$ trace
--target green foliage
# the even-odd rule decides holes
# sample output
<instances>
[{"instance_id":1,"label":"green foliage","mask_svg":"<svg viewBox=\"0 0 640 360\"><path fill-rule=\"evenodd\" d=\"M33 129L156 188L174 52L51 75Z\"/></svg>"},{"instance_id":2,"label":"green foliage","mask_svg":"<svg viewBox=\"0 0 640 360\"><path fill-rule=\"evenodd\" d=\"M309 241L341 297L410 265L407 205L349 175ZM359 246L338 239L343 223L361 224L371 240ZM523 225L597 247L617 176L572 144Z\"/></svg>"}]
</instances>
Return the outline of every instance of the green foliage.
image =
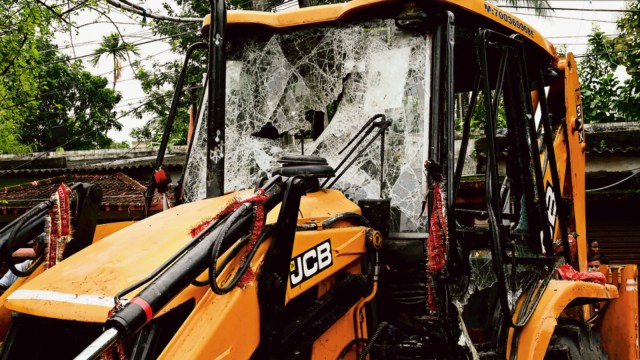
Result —
<instances>
[{"instance_id":1,"label":"green foliage","mask_svg":"<svg viewBox=\"0 0 640 360\"><path fill-rule=\"evenodd\" d=\"M57 146L79 150L101 148L108 148L113 142L105 134L112 129L121 130L121 124L116 120L115 105L121 100L121 95L107 87L108 83L106 78L93 75L84 69L80 61L69 61L69 57L59 53L54 45L46 44L47 48L42 51L42 61L50 65L42 67L38 75L38 82L42 91L39 96L37 108L33 116L23 119L22 136L24 141L33 144L35 150L41 151L50 149ZM66 144L73 139L70 147Z\"/></svg>"},{"instance_id":2,"label":"green foliage","mask_svg":"<svg viewBox=\"0 0 640 360\"><path fill-rule=\"evenodd\" d=\"M627 13L617 21L619 35L613 38L608 38L598 27L594 27L589 39L589 44L585 58L579 63L583 97L585 122L603 122L640 121L640 70L640 40L637 35L640 31L640 0L636 0L628 4L628 9L637 11ZM624 66L630 77L622 81L613 75L619 66Z\"/></svg>"},{"instance_id":3,"label":"green foliage","mask_svg":"<svg viewBox=\"0 0 640 360\"><path fill-rule=\"evenodd\" d=\"M127 141L122 141L120 142L113 142L110 146L109 148L112 149L127 149L131 147Z\"/></svg>"},{"instance_id":4,"label":"green foliage","mask_svg":"<svg viewBox=\"0 0 640 360\"><path fill-rule=\"evenodd\" d=\"M49 11L28 0L18 0L0 2L0 11L3 15L0 19L0 151L4 153L22 153L31 150L24 142L20 135L20 130L24 119L33 115L37 107L37 103L32 100L37 97L40 90L38 86L37 75L39 71L40 57L39 48L44 37L50 36L55 22L54 15Z\"/></svg>"},{"instance_id":5,"label":"green foliage","mask_svg":"<svg viewBox=\"0 0 640 360\"><path fill-rule=\"evenodd\" d=\"M121 97L112 90L106 88L108 81L104 78L95 76L84 70L81 61L71 62L69 57L61 55L50 41L54 32L68 30L67 19L61 12L69 5L78 10L95 2L91 0L74 4L59 0L36 2L25 0L0 2L0 10L4 16L0 20L0 89L0 153L20 153L56 149L89 149L107 147L113 142L105 135L108 130L121 128L113 110Z\"/></svg>"},{"instance_id":6,"label":"green foliage","mask_svg":"<svg viewBox=\"0 0 640 360\"><path fill-rule=\"evenodd\" d=\"M178 24L166 22L151 22L151 26L155 34L164 37L172 37L171 46L173 52L182 55L178 60L160 61L154 62L150 69L139 68L135 77L141 81L142 88L148 99L138 113L140 117L143 113L151 116L151 120L142 127L132 130L131 136L139 141L150 142L157 142L161 140L171 103L172 98L187 48L196 42L207 41L199 33L199 25L193 24ZM185 87L194 89L184 91L180 101L170 138L170 143L179 145L186 144L189 120L188 109L190 105L198 101L201 91L200 87L207 65L207 51L197 50L193 55L185 80ZM197 17L203 17L209 13L209 6L208 1L199 0L193 1L177 0L177 8L181 9L181 13L176 13L174 8L168 6L164 8L168 16ZM235 1L231 1L232 6Z\"/></svg>"}]
</instances>

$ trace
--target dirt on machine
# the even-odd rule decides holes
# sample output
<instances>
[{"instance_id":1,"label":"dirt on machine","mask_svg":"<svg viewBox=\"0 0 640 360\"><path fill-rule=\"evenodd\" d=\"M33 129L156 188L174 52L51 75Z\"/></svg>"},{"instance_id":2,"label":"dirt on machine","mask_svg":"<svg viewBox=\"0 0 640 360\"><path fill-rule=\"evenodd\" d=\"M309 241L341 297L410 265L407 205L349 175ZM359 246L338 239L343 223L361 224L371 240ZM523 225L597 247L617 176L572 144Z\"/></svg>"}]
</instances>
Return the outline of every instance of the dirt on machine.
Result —
<instances>
[{"instance_id":1,"label":"dirt on machine","mask_svg":"<svg viewBox=\"0 0 640 360\"><path fill-rule=\"evenodd\" d=\"M585 133L577 65L572 54L561 55L530 25L491 3L479 0L362 0L277 12L228 10L223 0L210 0L211 12L202 25L203 41L188 48L146 198L173 190L174 207L131 224L113 225L97 224L101 190L90 184L62 185L55 195L0 231L0 252L21 277L0 297L1 359L394 359L639 359L637 272L635 264L588 269L585 203ZM207 52L208 65L183 174L172 188L162 163L192 54ZM38 243L36 257L27 270L19 270L10 256L16 249ZM470 162L479 151L484 155L480 166Z\"/></svg>"}]
</instances>

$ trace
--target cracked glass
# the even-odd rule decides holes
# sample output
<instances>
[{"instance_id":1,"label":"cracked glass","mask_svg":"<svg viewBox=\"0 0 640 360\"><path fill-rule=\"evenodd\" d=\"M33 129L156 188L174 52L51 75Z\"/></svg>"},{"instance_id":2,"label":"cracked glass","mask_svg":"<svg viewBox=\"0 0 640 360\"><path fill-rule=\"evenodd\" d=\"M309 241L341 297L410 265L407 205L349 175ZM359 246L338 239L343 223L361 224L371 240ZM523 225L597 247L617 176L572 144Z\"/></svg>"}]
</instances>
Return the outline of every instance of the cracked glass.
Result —
<instances>
[{"instance_id":1,"label":"cracked glass","mask_svg":"<svg viewBox=\"0 0 640 360\"><path fill-rule=\"evenodd\" d=\"M231 39L227 58L225 180L225 192L252 187L258 178L269 175L278 165L277 160L285 154L302 154L301 139L296 135L302 133L304 138L304 154L323 156L334 169L357 142L352 143L344 152L339 153L373 116L381 114L391 123L384 137L384 163L381 163L381 137L369 143L378 130L374 129L354 153L363 152L332 187L341 190L354 201L365 198L391 198L392 212L392 231L424 231L425 218L421 213L426 190L422 171L426 150L425 130L428 117L428 80L431 61L431 35L401 30L392 19L382 19L356 23L306 28L267 34L262 33ZM205 197L206 124L199 120L185 179L185 201L192 201Z\"/></svg>"}]
</instances>

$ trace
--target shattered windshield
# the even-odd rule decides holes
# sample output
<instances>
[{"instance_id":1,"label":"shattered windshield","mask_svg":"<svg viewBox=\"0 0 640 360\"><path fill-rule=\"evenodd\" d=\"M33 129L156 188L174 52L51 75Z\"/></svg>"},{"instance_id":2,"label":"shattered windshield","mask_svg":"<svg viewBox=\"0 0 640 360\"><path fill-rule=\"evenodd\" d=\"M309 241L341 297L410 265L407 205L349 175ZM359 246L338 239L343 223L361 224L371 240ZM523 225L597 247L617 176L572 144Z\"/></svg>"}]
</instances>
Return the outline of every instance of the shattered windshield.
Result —
<instances>
[{"instance_id":1,"label":"shattered windshield","mask_svg":"<svg viewBox=\"0 0 640 360\"><path fill-rule=\"evenodd\" d=\"M430 68L431 36L398 28L393 20L376 20L357 23L308 28L231 39L227 57L225 191L232 191L252 187L258 177L271 174L273 168L278 167L277 160L285 154L302 154L300 134L304 136L304 154L325 157L335 168L349 151L338 154L373 115L383 114L391 123L385 137L384 162L381 167L381 138L374 141L355 161L333 187L342 190L353 200L381 197L391 198L392 212L392 231L424 231L421 214L424 192L422 166L426 151L425 130L428 117L428 72ZM185 183L185 201L191 201L205 197L206 124L199 120Z\"/></svg>"}]
</instances>

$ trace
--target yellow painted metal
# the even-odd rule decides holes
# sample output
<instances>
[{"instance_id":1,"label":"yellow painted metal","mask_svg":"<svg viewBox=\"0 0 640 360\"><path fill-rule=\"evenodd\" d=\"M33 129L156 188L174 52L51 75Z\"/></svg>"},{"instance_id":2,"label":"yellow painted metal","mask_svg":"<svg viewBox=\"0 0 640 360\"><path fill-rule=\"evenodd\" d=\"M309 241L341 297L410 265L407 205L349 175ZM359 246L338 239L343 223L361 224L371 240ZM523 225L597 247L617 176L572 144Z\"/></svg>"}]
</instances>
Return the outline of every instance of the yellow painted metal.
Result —
<instances>
[{"instance_id":1,"label":"yellow painted metal","mask_svg":"<svg viewBox=\"0 0 640 360\"><path fill-rule=\"evenodd\" d=\"M114 305L109 300L121 290L145 277L160 265L191 239L190 230L218 212L231 201L235 194L230 194L218 198L205 200L172 208L125 228L103 239L65 260L63 265L55 266L21 287L20 291L29 294L43 294L30 298L9 296L5 305L11 310L38 316L87 322L105 322L109 309ZM192 298L200 298L206 289L191 286L179 295L159 315ZM91 299L84 304L79 300L54 300L70 296L82 295L84 299ZM125 297L131 298L138 292L135 291Z\"/></svg>"},{"instance_id":2,"label":"yellow painted metal","mask_svg":"<svg viewBox=\"0 0 640 360\"><path fill-rule=\"evenodd\" d=\"M595 283L579 281L551 280L543 294L538 305L527 324L520 333L515 351L519 360L542 360L544 356L557 323L557 318L575 299L588 299L592 302L615 299L619 297L618 289L613 285L600 285ZM512 347L513 329L510 329L507 344L506 359L510 358Z\"/></svg>"},{"instance_id":3,"label":"yellow painted metal","mask_svg":"<svg viewBox=\"0 0 640 360\"><path fill-rule=\"evenodd\" d=\"M121 221L123 222L118 222L102 224L97 225L94 234L93 242L96 242L122 229L135 223L135 221Z\"/></svg>"},{"instance_id":4,"label":"yellow painted metal","mask_svg":"<svg viewBox=\"0 0 640 360\"><path fill-rule=\"evenodd\" d=\"M568 53L566 57L561 59L558 63L558 67L564 74L565 88L566 124L567 128L570 166L571 172L570 177L574 213L575 231L578 235L577 245L579 265L579 271L587 271L587 242L586 227L585 164L585 158L586 144L583 125L584 123L582 115L582 100L576 64L572 53Z\"/></svg>"},{"instance_id":5,"label":"yellow painted metal","mask_svg":"<svg viewBox=\"0 0 640 360\"><path fill-rule=\"evenodd\" d=\"M353 15L374 7L397 4L401 2L396 0L354 0L347 3L310 7L277 13L250 11L228 11L227 20L229 26L246 25L256 25L279 29L320 24L343 21ZM505 27L522 35L546 51L552 57L556 56L555 48L532 27L517 17L487 1L477 0L437 0L429 2L429 6L436 6L441 5L459 9L465 12L475 14L500 26ZM207 15L204 20L201 33L207 34L211 16Z\"/></svg>"},{"instance_id":6,"label":"yellow painted metal","mask_svg":"<svg viewBox=\"0 0 640 360\"><path fill-rule=\"evenodd\" d=\"M617 287L620 295L617 299L611 301L600 311L604 311L602 318L598 324L598 329L600 333L603 347L611 360L624 359L640 359L639 343L638 310L638 277L636 265L612 266L601 265L601 271L608 275L608 278L615 282L613 285Z\"/></svg>"},{"instance_id":7,"label":"yellow painted metal","mask_svg":"<svg viewBox=\"0 0 640 360\"><path fill-rule=\"evenodd\" d=\"M260 341L260 321L256 279L242 288L236 288L224 296L218 296L208 291L162 353L159 359L173 359L180 358L247 359L252 355ZM307 291L317 291L312 288L318 284L318 297L332 287L336 273L344 271L355 273L361 273L359 258L365 250L366 228L358 227L340 227L315 231L300 231L296 235L292 254L292 258L329 239L332 247L333 264L293 289L289 285L286 295L286 302ZM299 222L318 222L337 213L360 211L358 207L343 196L340 192L332 190L324 190L304 196L301 201ZM354 307L350 310L316 341L313 348L313 354L323 354L318 358L336 358L342 348L355 336L354 319ZM258 274L271 240L267 240L261 245L250 267ZM238 270L240 255L221 272L220 279L227 279ZM270 213L268 222L272 222L276 209Z\"/></svg>"},{"instance_id":8,"label":"yellow painted metal","mask_svg":"<svg viewBox=\"0 0 640 360\"><path fill-rule=\"evenodd\" d=\"M7 299L5 303L8 310L39 316L87 322L104 322L113 304L112 299L119 291L140 280L153 271L191 239L190 230L218 213L235 198L249 195L251 191L244 191L175 207L129 226L106 237L88 248L65 260L64 266L56 266L20 287L21 293ZM337 190L323 190L304 196L300 206L300 222L318 222L337 214L347 212L360 212L359 208ZM159 316L191 298L200 299L208 288L190 286L155 315ZM267 223L276 223L279 206L267 215ZM125 297L132 298L140 290L136 290Z\"/></svg>"},{"instance_id":9,"label":"yellow painted metal","mask_svg":"<svg viewBox=\"0 0 640 360\"><path fill-rule=\"evenodd\" d=\"M260 318L257 288L257 283L255 279L243 287L236 287L227 294L219 296L210 291L206 293L169 343L158 359L249 359L260 342ZM251 264L252 271L258 273L271 240L266 240L258 250ZM228 278L238 271L239 257L235 261L229 264L220 275L221 279Z\"/></svg>"},{"instance_id":10,"label":"yellow painted metal","mask_svg":"<svg viewBox=\"0 0 640 360\"><path fill-rule=\"evenodd\" d=\"M303 231L296 234L292 255L292 259L297 256L302 254L330 238L333 262L331 266L321 271L311 278L303 282L296 286L292 287L290 278L288 281L287 293L285 299L287 304L292 299L300 295L334 274L339 269L344 268L351 263L358 260L365 252L365 234L366 228L360 227L355 227L351 228L345 228L327 229L320 231ZM297 268L296 263L292 261L291 267L292 273L303 270Z\"/></svg>"}]
</instances>

